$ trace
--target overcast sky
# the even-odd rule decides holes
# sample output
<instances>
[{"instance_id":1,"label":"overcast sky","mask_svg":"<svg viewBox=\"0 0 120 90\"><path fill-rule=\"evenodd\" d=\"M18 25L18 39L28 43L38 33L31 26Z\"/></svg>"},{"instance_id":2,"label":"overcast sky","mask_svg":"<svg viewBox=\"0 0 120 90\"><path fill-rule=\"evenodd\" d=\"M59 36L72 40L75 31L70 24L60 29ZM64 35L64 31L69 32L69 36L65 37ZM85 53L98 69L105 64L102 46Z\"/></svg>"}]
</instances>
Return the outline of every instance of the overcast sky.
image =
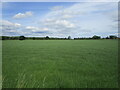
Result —
<instances>
[{"instance_id":1,"label":"overcast sky","mask_svg":"<svg viewBox=\"0 0 120 90\"><path fill-rule=\"evenodd\" d=\"M45 37L43 36L58 37L66 37L71 36L72 38L77 37L90 37L94 35L99 35L103 37L105 37L109 35L117 35L118 31L118 3L116 2L8 2L3 2L2 5L2 20L0 20L0 24L1 22L2 24L0 27L3 31L3 35L18 36L18 35L31 36L38 36Z\"/></svg>"}]
</instances>

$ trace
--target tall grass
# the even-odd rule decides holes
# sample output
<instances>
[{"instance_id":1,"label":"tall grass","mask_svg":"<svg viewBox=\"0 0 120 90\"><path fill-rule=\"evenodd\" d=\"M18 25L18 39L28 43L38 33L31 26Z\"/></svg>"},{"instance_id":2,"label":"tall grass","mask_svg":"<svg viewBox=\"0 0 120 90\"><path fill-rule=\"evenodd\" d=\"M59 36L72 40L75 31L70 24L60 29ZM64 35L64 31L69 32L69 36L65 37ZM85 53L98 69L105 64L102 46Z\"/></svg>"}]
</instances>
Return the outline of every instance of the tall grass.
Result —
<instances>
[{"instance_id":1,"label":"tall grass","mask_svg":"<svg viewBox=\"0 0 120 90\"><path fill-rule=\"evenodd\" d=\"M13 40L3 41L3 88L114 88L118 87L117 78L118 77L117 72L117 61L118 53L117 40L29 40L21 41Z\"/></svg>"}]
</instances>

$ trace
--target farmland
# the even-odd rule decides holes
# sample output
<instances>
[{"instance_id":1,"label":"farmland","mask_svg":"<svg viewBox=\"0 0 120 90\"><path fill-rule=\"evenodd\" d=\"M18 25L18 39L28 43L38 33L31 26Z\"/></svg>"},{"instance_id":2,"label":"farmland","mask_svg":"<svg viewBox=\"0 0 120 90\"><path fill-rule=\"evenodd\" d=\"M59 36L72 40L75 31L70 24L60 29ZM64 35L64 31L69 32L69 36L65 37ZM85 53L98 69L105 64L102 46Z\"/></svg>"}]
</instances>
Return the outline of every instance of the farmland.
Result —
<instances>
[{"instance_id":1,"label":"farmland","mask_svg":"<svg viewBox=\"0 0 120 90\"><path fill-rule=\"evenodd\" d=\"M116 88L118 87L117 82L117 72L118 48L118 44L117 40L25 40L21 41L17 40L5 40L1 43L3 44L2 51L2 65L3 71L2 75L3 81L3 88Z\"/></svg>"}]
</instances>

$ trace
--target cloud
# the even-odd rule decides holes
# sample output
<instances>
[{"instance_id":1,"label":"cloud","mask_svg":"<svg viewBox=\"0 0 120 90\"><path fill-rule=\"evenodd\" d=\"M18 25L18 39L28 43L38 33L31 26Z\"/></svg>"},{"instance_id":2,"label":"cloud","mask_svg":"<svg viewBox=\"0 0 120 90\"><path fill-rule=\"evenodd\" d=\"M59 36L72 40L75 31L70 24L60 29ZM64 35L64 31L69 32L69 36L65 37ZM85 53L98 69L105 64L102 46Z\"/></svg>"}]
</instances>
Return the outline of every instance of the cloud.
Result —
<instances>
[{"instance_id":1,"label":"cloud","mask_svg":"<svg viewBox=\"0 0 120 90\"><path fill-rule=\"evenodd\" d=\"M49 10L55 11L60 10L64 8L63 6L55 6L53 7Z\"/></svg>"},{"instance_id":2,"label":"cloud","mask_svg":"<svg viewBox=\"0 0 120 90\"><path fill-rule=\"evenodd\" d=\"M69 35L72 31L73 30L77 29L76 28L75 24L67 20L61 19L45 19L42 23L41 21L42 25L42 26L47 27L49 32L50 32L49 35L49 36L53 36L53 37L57 35L59 36L57 37L62 37L68 34Z\"/></svg>"},{"instance_id":3,"label":"cloud","mask_svg":"<svg viewBox=\"0 0 120 90\"><path fill-rule=\"evenodd\" d=\"M49 28L49 29L52 34L53 35L66 36L70 35L74 37L81 36L83 36L83 32L86 36L91 36L95 34L97 34L103 36L110 33L115 32L117 32L116 28L112 28L117 26L116 25L114 22L116 19L117 21L117 13L114 12L117 10L117 3L102 3L95 2L89 3L83 2L85 3L76 3L68 7L56 10L57 11L52 11L50 12L46 15L44 17L41 21L40 23L41 25L46 27ZM107 14L107 13L111 13L112 14Z\"/></svg>"},{"instance_id":4,"label":"cloud","mask_svg":"<svg viewBox=\"0 0 120 90\"><path fill-rule=\"evenodd\" d=\"M18 34L18 29L20 29L22 27L21 24L17 23L14 23L7 20L4 20L0 21L1 24L0 27L2 29L2 33L3 35L7 35L16 34L14 35Z\"/></svg>"},{"instance_id":5,"label":"cloud","mask_svg":"<svg viewBox=\"0 0 120 90\"><path fill-rule=\"evenodd\" d=\"M13 16L14 20L15 19L25 18L33 15L33 12L29 11L28 11L24 13L19 13Z\"/></svg>"},{"instance_id":6,"label":"cloud","mask_svg":"<svg viewBox=\"0 0 120 90\"><path fill-rule=\"evenodd\" d=\"M42 28L31 26L27 26L26 29L31 31L34 32L43 32L41 31L45 32L43 31L48 31L48 28Z\"/></svg>"},{"instance_id":7,"label":"cloud","mask_svg":"<svg viewBox=\"0 0 120 90\"><path fill-rule=\"evenodd\" d=\"M11 31L11 32L15 32L12 30L16 30L19 34L33 36L44 36L61 37L66 37L70 35L70 36L75 37L86 37L96 35L106 36L109 34L113 33L117 33L117 5L118 3L105 3L90 2L92 3L85 2L81 2L83 3L79 3L69 4L71 5L66 7L64 6L55 6L48 12L43 16L40 16L40 19L38 25L33 24L33 23L29 25L29 23L24 23L27 22L23 20L20 22L23 22L23 25L19 24L20 23L5 22L7 26L10 30L11 25L12 26ZM30 16L34 15L33 14L32 12L26 12L24 13L19 13L14 16L14 18L24 18ZM18 28L16 29L12 29L13 27ZM37 22L36 18L34 21ZM29 22L29 21L30 20L26 21Z\"/></svg>"},{"instance_id":8,"label":"cloud","mask_svg":"<svg viewBox=\"0 0 120 90\"><path fill-rule=\"evenodd\" d=\"M63 19L67 19L72 18L74 17L71 15L66 14L62 16Z\"/></svg>"},{"instance_id":9,"label":"cloud","mask_svg":"<svg viewBox=\"0 0 120 90\"><path fill-rule=\"evenodd\" d=\"M14 29L22 27L21 26L21 24L17 23L13 23L9 21L5 20L1 20L3 21L0 21L1 24L2 22L1 26L2 24L2 28L6 29L4 28Z\"/></svg>"},{"instance_id":10,"label":"cloud","mask_svg":"<svg viewBox=\"0 0 120 90\"><path fill-rule=\"evenodd\" d=\"M47 26L52 25L53 25L57 27L58 27L61 26L59 27L70 28L74 28L76 26L74 24L66 20L61 20L63 19L59 20L56 20L48 19L45 21L45 25L49 25Z\"/></svg>"},{"instance_id":11,"label":"cloud","mask_svg":"<svg viewBox=\"0 0 120 90\"><path fill-rule=\"evenodd\" d=\"M49 29L45 27L42 28L33 26L28 26L22 25L18 23L14 23L10 21L6 20L2 20L0 21L1 25L0 23L0 28L2 31L2 35L11 35L9 36L14 35L26 35L24 36L29 35L31 35L29 36L33 35L33 33L37 34L41 33L41 34L45 33L49 33L48 32Z\"/></svg>"}]
</instances>

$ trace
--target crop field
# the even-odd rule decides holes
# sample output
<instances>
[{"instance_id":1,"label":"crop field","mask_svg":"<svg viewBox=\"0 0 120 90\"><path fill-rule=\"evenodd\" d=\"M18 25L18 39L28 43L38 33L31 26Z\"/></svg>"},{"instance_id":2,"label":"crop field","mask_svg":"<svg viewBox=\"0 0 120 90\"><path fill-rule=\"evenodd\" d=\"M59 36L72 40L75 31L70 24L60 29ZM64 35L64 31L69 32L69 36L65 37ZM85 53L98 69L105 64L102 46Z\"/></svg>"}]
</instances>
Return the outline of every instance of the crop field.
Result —
<instances>
[{"instance_id":1,"label":"crop field","mask_svg":"<svg viewBox=\"0 0 120 90\"><path fill-rule=\"evenodd\" d=\"M118 77L117 73L118 51L118 41L116 40L22 40L24 41L16 40L6 40L2 41L3 46L2 49L2 74L3 88L116 88L118 87L118 83L117 81Z\"/></svg>"}]
</instances>

